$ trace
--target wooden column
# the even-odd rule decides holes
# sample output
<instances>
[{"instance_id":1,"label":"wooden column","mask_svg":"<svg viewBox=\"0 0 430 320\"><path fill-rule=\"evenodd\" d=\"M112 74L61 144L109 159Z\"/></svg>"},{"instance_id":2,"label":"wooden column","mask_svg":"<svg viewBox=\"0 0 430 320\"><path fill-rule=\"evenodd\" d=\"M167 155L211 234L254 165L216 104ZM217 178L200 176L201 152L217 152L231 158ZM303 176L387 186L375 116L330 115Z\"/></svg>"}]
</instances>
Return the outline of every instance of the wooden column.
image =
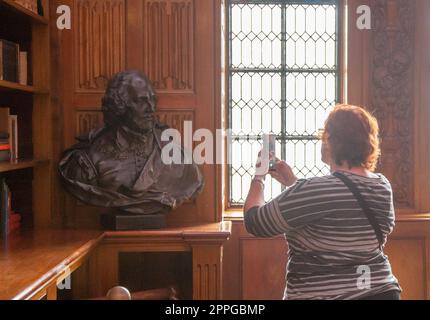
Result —
<instances>
[{"instance_id":1,"label":"wooden column","mask_svg":"<svg viewBox=\"0 0 430 320\"><path fill-rule=\"evenodd\" d=\"M55 283L54 285L50 286L47 290L47 296L46 294L47 300L57 300L57 287Z\"/></svg>"},{"instance_id":2,"label":"wooden column","mask_svg":"<svg viewBox=\"0 0 430 320\"><path fill-rule=\"evenodd\" d=\"M218 245L202 244L192 244L193 268L193 300L217 300L222 299L222 291L221 287L222 283L222 247Z\"/></svg>"},{"instance_id":3,"label":"wooden column","mask_svg":"<svg viewBox=\"0 0 430 320\"><path fill-rule=\"evenodd\" d=\"M89 271L89 287L90 297L100 297L105 296L109 289L117 285L118 285L118 250L109 246L101 245L97 250L92 260L90 260Z\"/></svg>"}]
</instances>

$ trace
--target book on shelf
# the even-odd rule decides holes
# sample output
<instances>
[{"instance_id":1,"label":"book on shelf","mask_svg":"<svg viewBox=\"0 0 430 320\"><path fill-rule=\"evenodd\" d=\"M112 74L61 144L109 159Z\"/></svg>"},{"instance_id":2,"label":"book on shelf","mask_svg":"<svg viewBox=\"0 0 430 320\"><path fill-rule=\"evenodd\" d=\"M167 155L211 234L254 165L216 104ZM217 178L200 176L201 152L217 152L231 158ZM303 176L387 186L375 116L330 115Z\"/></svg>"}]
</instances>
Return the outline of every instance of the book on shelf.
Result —
<instances>
[{"instance_id":1,"label":"book on shelf","mask_svg":"<svg viewBox=\"0 0 430 320\"><path fill-rule=\"evenodd\" d=\"M19 76L19 44L9 41L0 38L0 80L4 80L12 82L18 82Z\"/></svg>"},{"instance_id":2,"label":"book on shelf","mask_svg":"<svg viewBox=\"0 0 430 320\"><path fill-rule=\"evenodd\" d=\"M10 212L9 221L12 224L20 224L21 222L21 215L16 213L11 210Z\"/></svg>"},{"instance_id":3,"label":"book on shelf","mask_svg":"<svg viewBox=\"0 0 430 320\"><path fill-rule=\"evenodd\" d=\"M9 134L9 124L10 108L7 108L3 107L1 108L0 109L0 132Z\"/></svg>"},{"instance_id":4,"label":"book on shelf","mask_svg":"<svg viewBox=\"0 0 430 320\"><path fill-rule=\"evenodd\" d=\"M37 0L37 11L40 16L44 16L44 10L42 0Z\"/></svg>"},{"instance_id":5,"label":"book on shelf","mask_svg":"<svg viewBox=\"0 0 430 320\"><path fill-rule=\"evenodd\" d=\"M8 234L10 234L17 230L19 230L21 228L21 224L20 222L16 223L14 223L10 222L8 226Z\"/></svg>"},{"instance_id":6,"label":"book on shelf","mask_svg":"<svg viewBox=\"0 0 430 320\"><path fill-rule=\"evenodd\" d=\"M11 160L16 160L19 158L18 147L18 116L16 115L9 115L9 133L10 155Z\"/></svg>"},{"instance_id":7,"label":"book on shelf","mask_svg":"<svg viewBox=\"0 0 430 320\"><path fill-rule=\"evenodd\" d=\"M20 51L19 56L19 83L22 85L27 85L28 83L28 53L25 51Z\"/></svg>"},{"instance_id":8,"label":"book on shelf","mask_svg":"<svg viewBox=\"0 0 430 320\"><path fill-rule=\"evenodd\" d=\"M7 148L9 145L9 137L8 133L5 132L1 132L0 130L0 149L7 149Z\"/></svg>"},{"instance_id":9,"label":"book on shelf","mask_svg":"<svg viewBox=\"0 0 430 320\"><path fill-rule=\"evenodd\" d=\"M13 211L11 203L12 196L10 191L4 179L0 182L0 200L1 204L0 213L0 220L1 230L0 234L1 238L5 238L9 234L21 228L21 222L22 218L21 215ZM5 195L7 191L7 196Z\"/></svg>"},{"instance_id":10,"label":"book on shelf","mask_svg":"<svg viewBox=\"0 0 430 320\"><path fill-rule=\"evenodd\" d=\"M5 162L10 161L10 149L8 144L6 147L6 149L2 149L1 150L2 146L0 146L0 162Z\"/></svg>"},{"instance_id":11,"label":"book on shelf","mask_svg":"<svg viewBox=\"0 0 430 320\"><path fill-rule=\"evenodd\" d=\"M9 209L9 202L10 204L9 198L10 192L5 180L5 178L1 178L0 183L0 238L5 239L9 233L9 218L10 214Z\"/></svg>"},{"instance_id":12,"label":"book on shelf","mask_svg":"<svg viewBox=\"0 0 430 320\"><path fill-rule=\"evenodd\" d=\"M10 205L9 204L9 209L8 228L8 234L9 234L21 228L21 222L22 218L21 215L13 211ZM9 200L11 199L11 195L9 192Z\"/></svg>"},{"instance_id":13,"label":"book on shelf","mask_svg":"<svg viewBox=\"0 0 430 320\"><path fill-rule=\"evenodd\" d=\"M9 201L8 208L9 212L8 225L8 234L9 234L21 228L21 222L22 218L20 214L16 213L12 208L11 203L11 194L9 191Z\"/></svg>"},{"instance_id":14,"label":"book on shelf","mask_svg":"<svg viewBox=\"0 0 430 320\"><path fill-rule=\"evenodd\" d=\"M9 124L9 117L10 113L9 108L0 108L0 157L0 161L9 161L10 159L10 145Z\"/></svg>"},{"instance_id":15,"label":"book on shelf","mask_svg":"<svg viewBox=\"0 0 430 320\"><path fill-rule=\"evenodd\" d=\"M0 162L5 161L10 161L11 159L10 145L7 143L3 144L0 144Z\"/></svg>"}]
</instances>

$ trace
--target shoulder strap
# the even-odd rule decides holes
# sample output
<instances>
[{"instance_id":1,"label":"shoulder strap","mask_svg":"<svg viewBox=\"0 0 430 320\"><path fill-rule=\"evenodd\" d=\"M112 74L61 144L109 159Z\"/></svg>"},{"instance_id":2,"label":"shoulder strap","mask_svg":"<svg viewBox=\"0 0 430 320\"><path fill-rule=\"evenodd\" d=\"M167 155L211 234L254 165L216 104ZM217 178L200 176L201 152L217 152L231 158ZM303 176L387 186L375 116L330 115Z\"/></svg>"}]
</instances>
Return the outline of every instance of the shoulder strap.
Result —
<instances>
[{"instance_id":1,"label":"shoulder strap","mask_svg":"<svg viewBox=\"0 0 430 320\"><path fill-rule=\"evenodd\" d=\"M365 201L363 197L356 186L353 181L343 174L338 172L333 173L333 175L341 180L348 188L353 194L364 213L367 217L374 230L381 249L383 245L384 240L383 239L383 235L379 225L373 213Z\"/></svg>"}]
</instances>

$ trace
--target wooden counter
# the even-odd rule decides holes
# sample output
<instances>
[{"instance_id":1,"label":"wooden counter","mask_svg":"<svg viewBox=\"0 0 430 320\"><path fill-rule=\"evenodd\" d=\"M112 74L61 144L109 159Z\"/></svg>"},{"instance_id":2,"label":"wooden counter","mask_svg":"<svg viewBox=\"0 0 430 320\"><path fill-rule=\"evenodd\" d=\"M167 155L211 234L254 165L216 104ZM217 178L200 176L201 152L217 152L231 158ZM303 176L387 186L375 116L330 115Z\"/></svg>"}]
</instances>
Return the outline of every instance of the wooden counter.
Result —
<instances>
[{"instance_id":1,"label":"wooden counter","mask_svg":"<svg viewBox=\"0 0 430 320\"><path fill-rule=\"evenodd\" d=\"M119 283L119 257L121 253L164 252L189 252L192 256L192 291L192 298L196 300L213 300L222 298L222 252L224 243L231 235L231 222L209 224L168 228L162 230L115 232L106 232L103 241L99 247L94 265L89 272L88 280L91 288L90 296L102 296L113 286ZM102 277L97 277L97 270L104 270Z\"/></svg>"},{"instance_id":2,"label":"wooden counter","mask_svg":"<svg viewBox=\"0 0 430 320\"><path fill-rule=\"evenodd\" d=\"M1 240L0 265L0 300L13 299L38 299L47 294L50 288L56 288L56 281L61 281L66 277L68 272L72 272L82 264L95 247L99 244L103 237L103 233L99 231L48 230L40 230L36 231L23 231L22 234L14 234L7 241Z\"/></svg>"},{"instance_id":3,"label":"wooden counter","mask_svg":"<svg viewBox=\"0 0 430 320\"><path fill-rule=\"evenodd\" d=\"M158 238L161 241L182 241L189 242L194 240L197 241L208 242L213 241L218 242L227 240L231 232L231 222L227 222L193 225L188 225L164 228L160 230L130 231L106 231L105 234L104 243L135 242L151 239L155 242Z\"/></svg>"},{"instance_id":4,"label":"wooden counter","mask_svg":"<svg viewBox=\"0 0 430 320\"><path fill-rule=\"evenodd\" d=\"M222 245L229 238L231 230L231 222L218 223L170 228L159 230L116 232L69 230L50 230L26 231L13 235L6 241L1 241L0 262L0 300L13 299L40 299L45 296L49 299L56 299L56 284L62 281L89 259L93 259L89 281L92 287L91 292L96 296L104 295L111 286L117 285L117 256L119 252L130 251L142 252L151 251L189 251L193 253L193 273L196 280L204 270L215 270L210 276L212 283L202 283L195 281L193 297L197 299L214 298L221 298Z\"/></svg>"}]
</instances>

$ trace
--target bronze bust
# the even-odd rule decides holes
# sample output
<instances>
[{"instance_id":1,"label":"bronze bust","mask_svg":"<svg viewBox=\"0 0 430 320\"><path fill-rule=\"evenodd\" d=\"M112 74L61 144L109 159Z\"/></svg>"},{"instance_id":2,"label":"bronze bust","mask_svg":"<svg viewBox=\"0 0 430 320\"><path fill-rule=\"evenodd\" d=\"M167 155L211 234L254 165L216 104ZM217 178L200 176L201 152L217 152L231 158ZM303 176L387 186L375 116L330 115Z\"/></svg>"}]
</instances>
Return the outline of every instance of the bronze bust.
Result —
<instances>
[{"instance_id":1,"label":"bronze bust","mask_svg":"<svg viewBox=\"0 0 430 320\"><path fill-rule=\"evenodd\" d=\"M194 164L164 164L161 158L161 150L168 142L161 141L161 133L168 127L158 122L155 117L157 98L151 83L144 74L136 71L127 71L116 74L109 82L105 95L102 100L102 110L104 118L104 127L77 138L79 143L64 152L64 156L59 165L60 174L67 190L84 203L91 205L116 209L125 214L151 215L164 213L181 205L185 200L194 198L203 188L204 180L198 167Z\"/></svg>"}]
</instances>

